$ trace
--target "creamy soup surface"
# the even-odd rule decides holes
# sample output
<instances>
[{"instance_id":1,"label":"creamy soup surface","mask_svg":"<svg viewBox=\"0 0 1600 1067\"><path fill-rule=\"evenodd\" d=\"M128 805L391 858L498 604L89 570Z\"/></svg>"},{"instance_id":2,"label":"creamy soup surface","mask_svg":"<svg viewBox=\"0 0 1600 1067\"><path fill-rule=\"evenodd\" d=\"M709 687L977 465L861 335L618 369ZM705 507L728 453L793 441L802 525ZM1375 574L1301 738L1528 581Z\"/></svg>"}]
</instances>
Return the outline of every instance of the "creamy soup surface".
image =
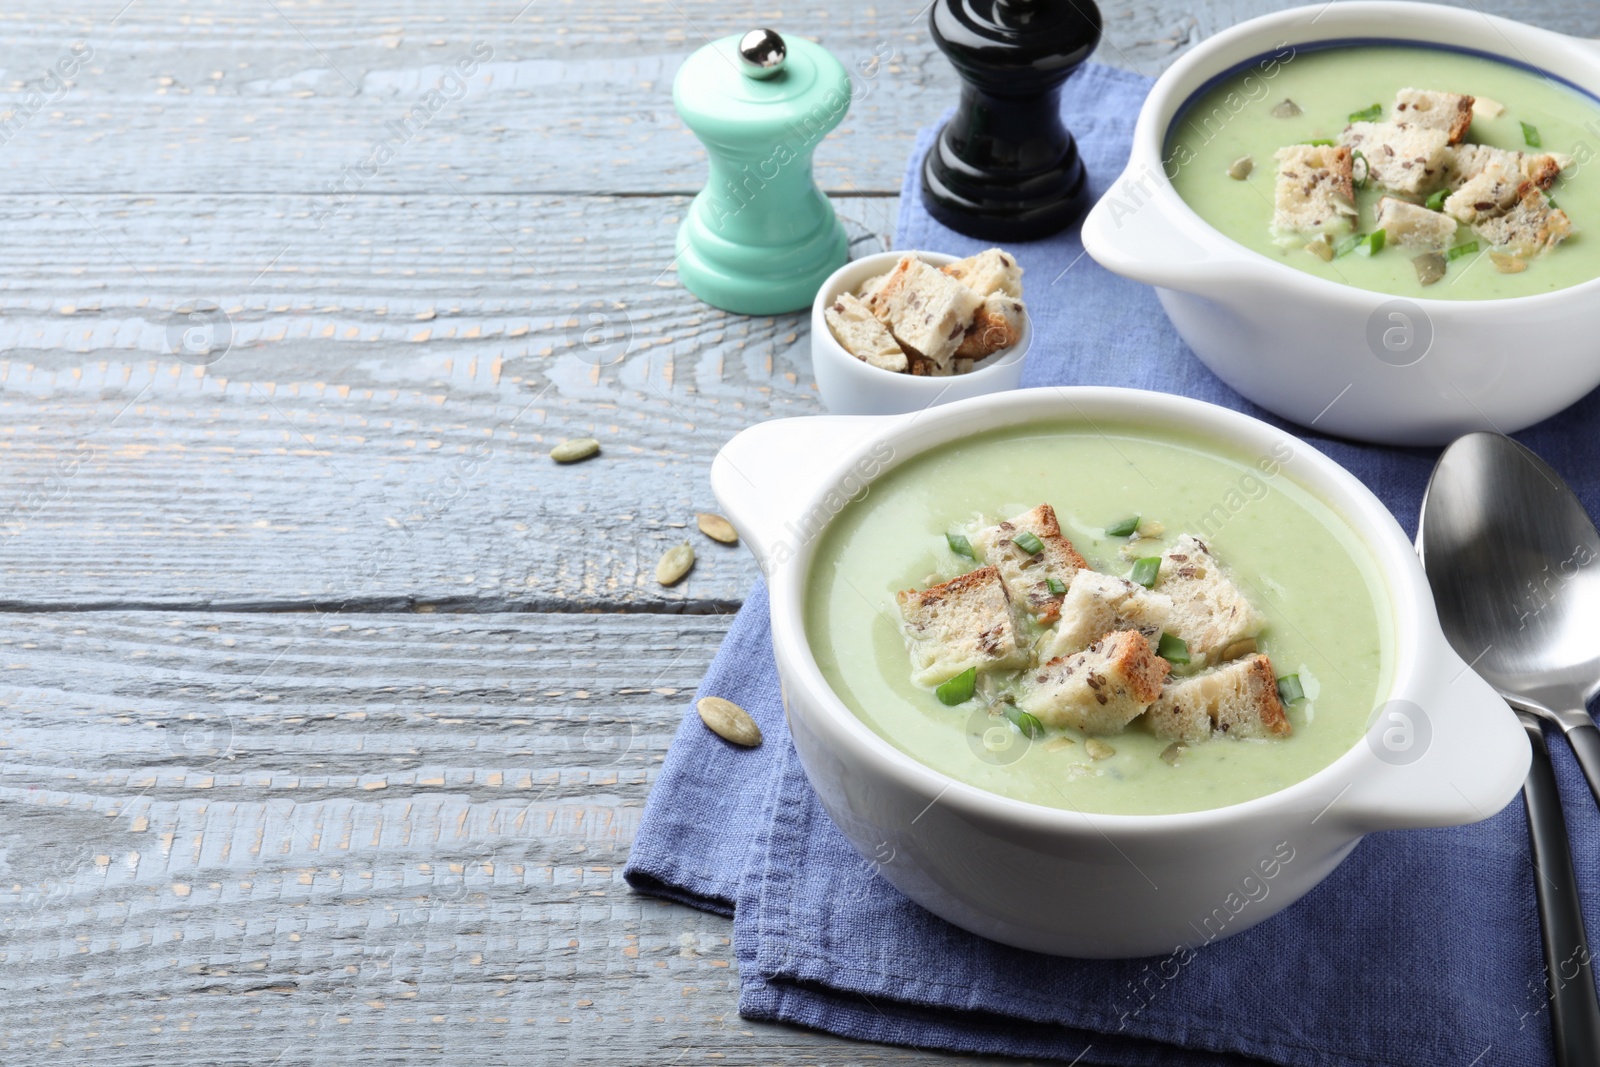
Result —
<instances>
[{"instance_id":1,"label":"creamy soup surface","mask_svg":"<svg viewBox=\"0 0 1600 1067\"><path fill-rule=\"evenodd\" d=\"M997 430L919 455L887 472L828 524L807 577L805 625L819 668L842 701L869 727L913 758L964 783L1020 800L1058 808L1121 814L1173 813L1219 807L1272 793L1325 767L1358 742L1389 689L1392 624L1382 578L1361 541L1343 520L1280 469L1291 447L1283 441L1278 455L1246 456L1187 436L1160 436L1096 420L1096 425L1033 425ZM1141 551L1187 532L1202 537L1269 623L1258 642L1279 675L1298 674L1307 698L1287 706L1293 734L1284 740L1216 740L1189 745L1174 765L1160 758L1170 742L1134 725L1105 739L1116 751L1109 759L1090 759L1081 733L1065 727L1031 740L976 699L955 708L940 704L932 690L913 684L895 600L896 591L941 583L977 565L951 551L945 536L980 516L992 520L1022 513L1041 502L1053 504L1064 533L1094 569L1126 576L1125 538L1107 535L1106 528L1133 514L1165 526L1159 540L1141 542Z\"/></svg>"},{"instance_id":2,"label":"creamy soup surface","mask_svg":"<svg viewBox=\"0 0 1600 1067\"><path fill-rule=\"evenodd\" d=\"M1373 45L1295 51L1286 49L1228 77L1189 103L1169 128L1163 159L1179 194L1207 223L1243 246L1302 271L1356 287L1404 296L1472 300L1498 299L1559 290L1600 277L1600 103L1565 84L1520 67L1471 54L1431 48ZM1391 120L1396 92L1405 87L1491 98L1506 110L1492 119L1476 114L1464 141L1527 153L1561 153L1574 160L1548 192L1572 221L1573 235L1534 259L1519 273L1500 273L1482 240L1477 251L1449 261L1443 279L1422 286L1410 250L1390 244L1371 257L1351 251L1327 262L1305 250L1303 242L1285 244L1271 232L1277 166L1272 155L1283 146L1317 140L1337 140L1356 112L1381 104L1380 122ZM1359 233L1374 231L1380 188L1356 188ZM1254 162L1243 181L1228 175L1229 166L1246 155ZM1303 112L1293 117L1274 117L1273 108L1288 99ZM1529 146L1523 123L1533 128L1540 146ZM1457 242L1463 246L1476 240L1464 225Z\"/></svg>"}]
</instances>

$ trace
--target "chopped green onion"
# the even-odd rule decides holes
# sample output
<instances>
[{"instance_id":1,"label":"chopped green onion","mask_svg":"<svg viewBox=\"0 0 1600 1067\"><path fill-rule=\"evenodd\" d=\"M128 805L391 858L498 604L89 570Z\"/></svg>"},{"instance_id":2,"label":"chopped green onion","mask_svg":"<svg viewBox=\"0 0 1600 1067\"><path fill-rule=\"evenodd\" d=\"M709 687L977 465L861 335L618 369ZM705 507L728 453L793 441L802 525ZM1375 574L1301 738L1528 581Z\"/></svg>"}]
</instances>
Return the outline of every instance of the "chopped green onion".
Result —
<instances>
[{"instance_id":1,"label":"chopped green onion","mask_svg":"<svg viewBox=\"0 0 1600 1067\"><path fill-rule=\"evenodd\" d=\"M1444 189L1440 189L1431 194L1425 201L1425 205L1429 210L1439 211L1443 209L1443 204L1448 195L1448 190Z\"/></svg>"},{"instance_id":2,"label":"chopped green onion","mask_svg":"<svg viewBox=\"0 0 1600 1067\"><path fill-rule=\"evenodd\" d=\"M1542 141L1538 129L1534 126L1526 122L1520 122L1526 146L1538 148L1542 146Z\"/></svg>"},{"instance_id":3,"label":"chopped green onion","mask_svg":"<svg viewBox=\"0 0 1600 1067\"><path fill-rule=\"evenodd\" d=\"M1191 660L1186 642L1182 639L1171 634L1163 632L1160 636L1157 652L1159 656L1171 663L1179 665L1188 664Z\"/></svg>"},{"instance_id":4,"label":"chopped green onion","mask_svg":"<svg viewBox=\"0 0 1600 1067\"><path fill-rule=\"evenodd\" d=\"M1010 721L1025 735L1031 739L1036 739L1044 734L1044 728L1041 722L1034 716L1011 705L1006 705L1004 709L1004 715Z\"/></svg>"},{"instance_id":5,"label":"chopped green onion","mask_svg":"<svg viewBox=\"0 0 1600 1067\"><path fill-rule=\"evenodd\" d=\"M949 548L954 554L975 560L975 554L969 539L961 534L947 533L946 537Z\"/></svg>"},{"instance_id":6,"label":"chopped green onion","mask_svg":"<svg viewBox=\"0 0 1600 1067\"><path fill-rule=\"evenodd\" d=\"M1162 557L1156 556L1141 558L1135 562L1129 577L1132 582L1152 589L1156 582Z\"/></svg>"},{"instance_id":7,"label":"chopped green onion","mask_svg":"<svg viewBox=\"0 0 1600 1067\"><path fill-rule=\"evenodd\" d=\"M1336 142L1332 139L1313 139L1301 143L1311 146L1333 146Z\"/></svg>"},{"instance_id":8,"label":"chopped green onion","mask_svg":"<svg viewBox=\"0 0 1600 1067\"><path fill-rule=\"evenodd\" d=\"M1022 531L1013 538L1013 543L1029 555L1034 555L1042 551L1044 546L1038 537L1030 531Z\"/></svg>"},{"instance_id":9,"label":"chopped green onion","mask_svg":"<svg viewBox=\"0 0 1600 1067\"><path fill-rule=\"evenodd\" d=\"M1381 103L1374 103L1369 107L1360 111L1350 113L1348 117L1350 122L1373 121L1382 116L1383 110Z\"/></svg>"},{"instance_id":10,"label":"chopped green onion","mask_svg":"<svg viewBox=\"0 0 1600 1067\"><path fill-rule=\"evenodd\" d=\"M1547 202L1549 207L1553 210L1555 210L1559 208L1558 204L1553 196L1547 196Z\"/></svg>"},{"instance_id":11,"label":"chopped green onion","mask_svg":"<svg viewBox=\"0 0 1600 1067\"><path fill-rule=\"evenodd\" d=\"M1065 595L1067 588L1065 583L1058 579L1052 577L1046 579L1047 588L1051 594L1056 596Z\"/></svg>"},{"instance_id":12,"label":"chopped green onion","mask_svg":"<svg viewBox=\"0 0 1600 1067\"><path fill-rule=\"evenodd\" d=\"M940 685L935 689L935 694L939 701L948 706L958 705L972 698L975 691L976 677L976 667L971 667Z\"/></svg>"},{"instance_id":13,"label":"chopped green onion","mask_svg":"<svg viewBox=\"0 0 1600 1067\"><path fill-rule=\"evenodd\" d=\"M1277 679L1277 687L1280 700L1286 704L1292 704L1305 698L1304 690L1297 674L1291 674Z\"/></svg>"},{"instance_id":14,"label":"chopped green onion","mask_svg":"<svg viewBox=\"0 0 1600 1067\"><path fill-rule=\"evenodd\" d=\"M1106 532L1108 536L1123 537L1132 535L1137 530L1142 516L1135 515L1107 527Z\"/></svg>"},{"instance_id":15,"label":"chopped green onion","mask_svg":"<svg viewBox=\"0 0 1600 1067\"><path fill-rule=\"evenodd\" d=\"M1354 160L1361 160L1361 175L1359 179L1352 177L1352 183L1355 188L1366 188L1370 178L1370 165L1363 153L1359 150L1352 150L1352 172L1354 176Z\"/></svg>"},{"instance_id":16,"label":"chopped green onion","mask_svg":"<svg viewBox=\"0 0 1600 1067\"><path fill-rule=\"evenodd\" d=\"M1445 255L1448 260L1452 260L1476 253L1479 249L1479 245L1477 241L1473 241L1450 248Z\"/></svg>"},{"instance_id":17,"label":"chopped green onion","mask_svg":"<svg viewBox=\"0 0 1600 1067\"><path fill-rule=\"evenodd\" d=\"M1353 234L1343 239L1334 248L1335 258L1343 256L1354 250L1360 244L1363 239L1363 235L1357 234Z\"/></svg>"},{"instance_id":18,"label":"chopped green onion","mask_svg":"<svg viewBox=\"0 0 1600 1067\"><path fill-rule=\"evenodd\" d=\"M1369 257L1374 255L1384 248L1386 240L1386 230L1378 229L1367 235L1359 242L1356 248L1357 253Z\"/></svg>"}]
</instances>

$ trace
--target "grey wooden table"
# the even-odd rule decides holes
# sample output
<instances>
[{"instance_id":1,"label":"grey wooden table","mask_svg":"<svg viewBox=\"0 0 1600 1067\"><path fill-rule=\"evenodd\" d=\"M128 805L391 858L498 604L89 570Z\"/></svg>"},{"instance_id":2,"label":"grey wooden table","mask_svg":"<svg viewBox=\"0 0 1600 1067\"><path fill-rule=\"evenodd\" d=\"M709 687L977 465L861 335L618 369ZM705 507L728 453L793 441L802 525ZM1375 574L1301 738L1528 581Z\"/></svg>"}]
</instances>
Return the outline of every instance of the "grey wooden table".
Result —
<instances>
[{"instance_id":1,"label":"grey wooden table","mask_svg":"<svg viewBox=\"0 0 1600 1067\"><path fill-rule=\"evenodd\" d=\"M705 160L669 105L674 70L705 39L763 24L817 38L847 62L888 52L867 92L817 154L817 171L862 249L891 241L900 177L914 132L953 100L954 80L911 3L840 2L787 10L708 0L483 0L357 4L352 0L24 0L0 17L0 567L0 1064L91 1064L921 1062L930 1057L739 1020L729 922L631 894L618 873L674 727L756 569L745 555L693 535L692 513L712 506L705 473L718 445L753 421L818 411L802 316L745 320L708 309L683 292L671 270L673 234ZM1108 2L1101 60L1155 74L1192 43L1277 1ZM1584 0L1494 0L1481 6L1570 32L1600 35L1600 10ZM689 536L702 556L690 579L667 591L650 574L662 549ZM602 458L570 468L545 458L554 441L584 434L603 439Z\"/></svg>"}]
</instances>

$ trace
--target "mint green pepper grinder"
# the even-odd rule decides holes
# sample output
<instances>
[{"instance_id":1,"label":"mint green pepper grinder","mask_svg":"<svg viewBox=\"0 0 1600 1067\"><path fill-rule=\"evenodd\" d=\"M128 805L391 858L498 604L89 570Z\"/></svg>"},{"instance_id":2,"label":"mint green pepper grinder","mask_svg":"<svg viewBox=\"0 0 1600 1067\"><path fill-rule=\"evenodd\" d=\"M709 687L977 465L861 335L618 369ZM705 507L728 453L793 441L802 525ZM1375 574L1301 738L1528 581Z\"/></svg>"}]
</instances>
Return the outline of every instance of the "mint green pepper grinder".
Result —
<instances>
[{"instance_id":1,"label":"mint green pepper grinder","mask_svg":"<svg viewBox=\"0 0 1600 1067\"><path fill-rule=\"evenodd\" d=\"M688 127L706 146L710 163L708 184L695 198L677 234L678 273L685 287L705 302L731 312L753 315L777 314L809 307L824 280L847 261L847 237L831 206L812 178L812 152L847 112L852 93L845 68L822 47L800 38L787 42L772 30L754 30L742 37L729 36L702 47L686 61L674 80L674 105Z\"/></svg>"}]
</instances>

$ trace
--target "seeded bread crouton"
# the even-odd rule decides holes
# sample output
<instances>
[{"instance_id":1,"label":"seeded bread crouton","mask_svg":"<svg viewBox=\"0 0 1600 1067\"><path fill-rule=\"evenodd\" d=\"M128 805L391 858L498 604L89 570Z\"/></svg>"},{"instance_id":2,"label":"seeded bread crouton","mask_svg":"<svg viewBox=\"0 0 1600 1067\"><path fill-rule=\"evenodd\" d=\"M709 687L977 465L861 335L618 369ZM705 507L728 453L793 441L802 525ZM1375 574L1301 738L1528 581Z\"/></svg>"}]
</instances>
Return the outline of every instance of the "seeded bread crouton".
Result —
<instances>
[{"instance_id":1,"label":"seeded bread crouton","mask_svg":"<svg viewBox=\"0 0 1600 1067\"><path fill-rule=\"evenodd\" d=\"M1273 668L1267 657L1259 654L1236 660L1214 670L1171 682L1145 714L1145 722L1157 736L1190 742L1208 740L1214 733L1236 738L1283 738L1293 731L1279 698Z\"/></svg>"},{"instance_id":2,"label":"seeded bread crouton","mask_svg":"<svg viewBox=\"0 0 1600 1067\"><path fill-rule=\"evenodd\" d=\"M1416 126L1445 131L1449 144L1457 144L1464 138L1472 122L1474 97L1464 95L1407 88L1401 88L1396 95L1394 110L1396 120Z\"/></svg>"},{"instance_id":3,"label":"seeded bread crouton","mask_svg":"<svg viewBox=\"0 0 1600 1067\"><path fill-rule=\"evenodd\" d=\"M1379 202L1376 218L1376 225L1385 231L1387 240L1396 244L1424 251L1443 251L1453 243L1457 227L1455 218L1413 203L1384 196Z\"/></svg>"},{"instance_id":4,"label":"seeded bread crouton","mask_svg":"<svg viewBox=\"0 0 1600 1067\"><path fill-rule=\"evenodd\" d=\"M1043 622L1050 622L1058 617L1063 595L1050 592L1048 579L1056 579L1065 590L1088 564L1063 535L1051 505L1042 504L1028 512L975 532L970 539L974 549L988 565L998 570L1013 600ZM1025 530L1040 540L1041 551L1030 554L1015 544L1014 538Z\"/></svg>"},{"instance_id":5,"label":"seeded bread crouton","mask_svg":"<svg viewBox=\"0 0 1600 1067\"><path fill-rule=\"evenodd\" d=\"M1520 173L1524 179L1533 182L1541 188L1548 189L1566 168L1572 165L1573 159L1561 153L1526 153L1477 144L1463 144L1445 149L1442 177L1444 187L1455 190L1490 167L1498 166L1508 173Z\"/></svg>"},{"instance_id":6,"label":"seeded bread crouton","mask_svg":"<svg viewBox=\"0 0 1600 1067\"><path fill-rule=\"evenodd\" d=\"M1204 543L1191 535L1185 534L1179 537L1162 557L1155 589L1171 598L1174 606L1168 631L1185 640L1192 660L1198 664L1218 662L1224 650L1236 642L1256 636L1265 627L1265 620L1230 580Z\"/></svg>"},{"instance_id":7,"label":"seeded bread crouton","mask_svg":"<svg viewBox=\"0 0 1600 1067\"><path fill-rule=\"evenodd\" d=\"M1112 733L1119 732L1158 698L1171 666L1154 653L1145 637L1134 630L1109 633L1090 647L1071 656L1052 659L1030 674L1017 704L1047 726L1073 726L1090 733Z\"/></svg>"},{"instance_id":8,"label":"seeded bread crouton","mask_svg":"<svg viewBox=\"0 0 1600 1067\"><path fill-rule=\"evenodd\" d=\"M912 255L906 255L900 259L885 281L866 301L875 316L886 325L907 355L921 356L944 368L948 367L982 299L965 285Z\"/></svg>"},{"instance_id":9,"label":"seeded bread crouton","mask_svg":"<svg viewBox=\"0 0 1600 1067\"><path fill-rule=\"evenodd\" d=\"M926 590L908 590L896 594L912 663L912 682L926 686L938 685L974 666L980 671L1025 667L1031 662L1030 650L1020 645L1010 599L996 567L983 567Z\"/></svg>"},{"instance_id":10,"label":"seeded bread crouton","mask_svg":"<svg viewBox=\"0 0 1600 1067\"><path fill-rule=\"evenodd\" d=\"M1347 127L1341 137L1341 145L1361 152L1367 164L1369 180L1383 189L1415 196L1437 185L1441 175L1447 138L1446 131L1401 123L1354 122Z\"/></svg>"},{"instance_id":11,"label":"seeded bread crouton","mask_svg":"<svg viewBox=\"0 0 1600 1067\"><path fill-rule=\"evenodd\" d=\"M1017 298L998 292L987 296L975 314L972 322L955 353L956 357L974 360L984 358L999 350L1010 347L1020 341L1022 322L1025 311L1023 303Z\"/></svg>"},{"instance_id":12,"label":"seeded bread crouton","mask_svg":"<svg viewBox=\"0 0 1600 1067\"><path fill-rule=\"evenodd\" d=\"M945 265L940 270L985 297L998 293L1018 298L1022 295L1021 281L1022 269L1011 255L997 248L992 248L976 255Z\"/></svg>"},{"instance_id":13,"label":"seeded bread crouton","mask_svg":"<svg viewBox=\"0 0 1600 1067\"><path fill-rule=\"evenodd\" d=\"M1172 599L1163 593L1154 592L1125 579L1083 568L1074 575L1060 606L1059 619L1054 629L1041 638L1038 650L1041 659L1069 656L1083 650L1109 632L1136 630L1153 642L1169 626L1174 607Z\"/></svg>"},{"instance_id":14,"label":"seeded bread crouton","mask_svg":"<svg viewBox=\"0 0 1600 1067\"><path fill-rule=\"evenodd\" d=\"M1352 153L1348 147L1315 145L1292 145L1278 150L1273 157L1278 161L1272 230L1281 236L1322 233L1347 233L1353 230L1356 213L1352 175Z\"/></svg>"},{"instance_id":15,"label":"seeded bread crouton","mask_svg":"<svg viewBox=\"0 0 1600 1067\"><path fill-rule=\"evenodd\" d=\"M1533 185L1524 176L1513 160L1493 159L1443 201L1443 208L1446 213L1463 223L1472 224L1483 218L1488 218L1503 214L1514 206Z\"/></svg>"},{"instance_id":16,"label":"seeded bread crouton","mask_svg":"<svg viewBox=\"0 0 1600 1067\"><path fill-rule=\"evenodd\" d=\"M846 293L841 295L824 312L825 319L836 340L852 355L870 365L889 371L902 372L908 369L907 357L890 333L863 302L853 294Z\"/></svg>"},{"instance_id":17,"label":"seeded bread crouton","mask_svg":"<svg viewBox=\"0 0 1600 1067\"><path fill-rule=\"evenodd\" d=\"M1511 210L1493 217L1481 218L1473 225L1474 232L1490 244L1519 256L1528 257L1540 254L1569 236L1572 231L1570 219L1563 211L1553 207L1543 193L1530 183Z\"/></svg>"}]
</instances>

